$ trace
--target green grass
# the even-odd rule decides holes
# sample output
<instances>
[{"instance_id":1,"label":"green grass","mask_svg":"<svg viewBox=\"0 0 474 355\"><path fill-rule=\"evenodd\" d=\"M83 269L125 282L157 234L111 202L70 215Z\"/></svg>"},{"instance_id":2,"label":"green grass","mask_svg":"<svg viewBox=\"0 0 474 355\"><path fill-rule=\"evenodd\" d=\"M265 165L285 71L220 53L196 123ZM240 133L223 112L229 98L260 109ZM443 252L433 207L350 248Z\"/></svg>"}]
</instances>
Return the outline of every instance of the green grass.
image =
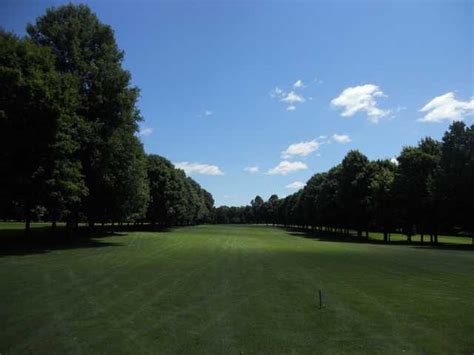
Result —
<instances>
[{"instance_id":1,"label":"green grass","mask_svg":"<svg viewBox=\"0 0 474 355\"><path fill-rule=\"evenodd\" d=\"M133 232L43 248L10 249L0 254L0 353L200 353L204 354L223 353L243 354L280 353L450 353L471 354L474 350L474 251L402 245L391 245L322 241L291 234L281 229L259 226L197 226L177 229L163 233ZM320 288L324 293L324 308L318 309L317 293Z\"/></svg>"}]
</instances>

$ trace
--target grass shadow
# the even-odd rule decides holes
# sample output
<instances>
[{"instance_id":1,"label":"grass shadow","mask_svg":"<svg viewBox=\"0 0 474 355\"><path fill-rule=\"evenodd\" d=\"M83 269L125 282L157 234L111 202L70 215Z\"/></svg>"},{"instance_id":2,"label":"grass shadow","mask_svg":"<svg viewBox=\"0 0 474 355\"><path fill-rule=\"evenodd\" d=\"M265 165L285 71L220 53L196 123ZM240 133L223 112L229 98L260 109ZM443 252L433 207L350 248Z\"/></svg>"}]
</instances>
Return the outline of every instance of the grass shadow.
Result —
<instances>
[{"instance_id":1,"label":"grass shadow","mask_svg":"<svg viewBox=\"0 0 474 355\"><path fill-rule=\"evenodd\" d=\"M32 229L30 236L25 236L23 230L13 229L0 229L0 257L16 255L19 256L26 255L47 253L56 250L60 250L84 248L94 248L117 247L122 245L116 242L112 243L101 240L101 239L111 235L117 236L117 233L104 232L89 234L82 231L73 236L68 236L66 232L63 228L59 228L56 232L52 233L49 227L39 227Z\"/></svg>"},{"instance_id":2,"label":"grass shadow","mask_svg":"<svg viewBox=\"0 0 474 355\"><path fill-rule=\"evenodd\" d=\"M61 250L83 248L93 248L116 247L123 245L117 241L109 242L103 239L110 237L115 237L124 236L131 232L142 232L165 233L172 231L172 229L163 226L139 225L117 225L113 226L109 225L98 225L91 229L86 226L81 226L71 235L68 234L64 226L60 226L53 232L50 226L35 226L33 225L29 236L25 236L23 229L4 227L0 229L0 257L12 255L24 255L45 253L56 250Z\"/></svg>"},{"instance_id":3,"label":"grass shadow","mask_svg":"<svg viewBox=\"0 0 474 355\"><path fill-rule=\"evenodd\" d=\"M460 244L437 242L439 243L433 244L426 242L422 243L418 241L414 241L410 242L406 240L398 240L387 242L382 241L384 240L379 240L363 237L359 237L354 233L346 234L335 232L310 230L292 227L279 227L282 228L290 235L298 237L312 239L320 241L332 242L355 243L360 243L380 245L402 245L419 249L436 249L459 250L474 250L474 244Z\"/></svg>"},{"instance_id":4,"label":"grass shadow","mask_svg":"<svg viewBox=\"0 0 474 355\"><path fill-rule=\"evenodd\" d=\"M23 230L17 229L0 229L0 257L11 255L24 255L45 253L56 250L61 250L83 248L93 248L116 247L122 244L115 242L109 242L102 240L106 237L125 235L127 234L116 231L100 230L94 230L94 232L89 232L87 228L82 227L77 230L73 235L69 235L64 227L59 227L53 232L50 227L33 227L29 236L25 235Z\"/></svg>"}]
</instances>

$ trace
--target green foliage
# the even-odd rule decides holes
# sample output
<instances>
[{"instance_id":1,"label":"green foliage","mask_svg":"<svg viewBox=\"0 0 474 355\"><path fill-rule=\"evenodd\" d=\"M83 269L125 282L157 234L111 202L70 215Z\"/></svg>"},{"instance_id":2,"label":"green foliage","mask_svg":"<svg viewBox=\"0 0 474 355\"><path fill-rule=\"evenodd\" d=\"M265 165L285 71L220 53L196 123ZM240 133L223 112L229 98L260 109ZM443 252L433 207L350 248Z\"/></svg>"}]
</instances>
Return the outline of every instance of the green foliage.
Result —
<instances>
[{"instance_id":1,"label":"green foliage","mask_svg":"<svg viewBox=\"0 0 474 355\"><path fill-rule=\"evenodd\" d=\"M199 184L192 179L186 176L182 170L177 169L166 159L157 155L148 155L148 162L149 200L146 216L152 225L160 224L165 226L180 224L193 224L212 221L212 214L214 201L211 194L201 188Z\"/></svg>"},{"instance_id":2,"label":"green foliage","mask_svg":"<svg viewBox=\"0 0 474 355\"><path fill-rule=\"evenodd\" d=\"M78 144L73 140L77 132L75 111L78 102L77 92L74 87L75 79L71 75L58 73L54 67L54 56L48 48L39 47L27 39L20 38L8 33L0 32L0 98L1 102L0 129L0 169L3 173L1 197L4 215L15 217L22 217L28 220L32 218L32 211L38 206L47 206L52 219L57 219L71 211L88 192L84 184L81 164L76 158ZM11 209L14 205L20 208L20 216L11 215Z\"/></svg>"},{"instance_id":3,"label":"green foliage","mask_svg":"<svg viewBox=\"0 0 474 355\"><path fill-rule=\"evenodd\" d=\"M337 193L337 197L342 217L343 227L356 229L360 233L361 230L367 228L369 220L368 211L368 207L369 185L371 177L370 164L366 156L357 151L350 151L343 160L341 164L341 168L339 177L340 181Z\"/></svg>"},{"instance_id":4,"label":"green foliage","mask_svg":"<svg viewBox=\"0 0 474 355\"><path fill-rule=\"evenodd\" d=\"M461 122L454 122L450 127L449 131L444 134L441 150L441 155L439 163L439 172L434 179L435 192L440 203L443 207L443 218L448 226L464 233L474 235L474 220L473 216L474 206L474 125L468 126Z\"/></svg>"},{"instance_id":5,"label":"green foliage","mask_svg":"<svg viewBox=\"0 0 474 355\"><path fill-rule=\"evenodd\" d=\"M380 228L384 233L385 242L387 239L387 233L392 230L395 224L393 215L394 207L393 185L395 177L396 165L387 160L378 160L371 163L372 178L369 184L369 198L368 203L369 213L373 218L372 223Z\"/></svg>"},{"instance_id":6,"label":"green foliage","mask_svg":"<svg viewBox=\"0 0 474 355\"><path fill-rule=\"evenodd\" d=\"M398 158L399 164L395 175L394 184L394 191L397 208L398 213L401 219L402 227L407 235L413 234L417 231L429 231L433 233L438 232L435 218L433 200L430 195L430 188L431 182L438 169L439 156L440 152L439 142L436 142L431 139L426 139L421 141L418 147L405 147Z\"/></svg>"},{"instance_id":7,"label":"green foliage","mask_svg":"<svg viewBox=\"0 0 474 355\"><path fill-rule=\"evenodd\" d=\"M102 24L87 6L70 4L49 10L33 24L28 25L27 30L32 40L40 46L50 49L55 55L55 67L58 72L73 75L76 80L80 103L75 111L80 129L76 137L80 150L79 154L84 171L86 185L90 193L83 206L83 211L91 222L104 219L113 221L139 217L143 215L146 205L145 159L143 149L134 136L137 131L137 123L141 118L136 107L138 96L138 89L130 86L130 73L122 68L123 53L116 44L113 32L109 26Z\"/></svg>"}]
</instances>

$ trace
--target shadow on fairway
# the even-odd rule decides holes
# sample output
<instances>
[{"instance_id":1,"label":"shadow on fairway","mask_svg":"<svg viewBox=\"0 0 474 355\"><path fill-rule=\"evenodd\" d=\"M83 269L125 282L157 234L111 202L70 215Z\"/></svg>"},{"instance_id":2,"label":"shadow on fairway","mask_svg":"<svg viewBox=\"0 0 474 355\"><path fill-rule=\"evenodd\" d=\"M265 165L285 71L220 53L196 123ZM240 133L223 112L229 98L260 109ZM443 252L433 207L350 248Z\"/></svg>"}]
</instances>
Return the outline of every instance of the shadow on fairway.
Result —
<instances>
[{"instance_id":1,"label":"shadow on fairway","mask_svg":"<svg viewBox=\"0 0 474 355\"><path fill-rule=\"evenodd\" d=\"M62 250L84 248L94 248L119 247L123 245L118 242L107 242L105 239L112 236L117 237L127 235L128 232L137 231L161 233L171 231L166 228L157 228L153 229L148 226L116 226L113 231L109 230L110 226L103 227L99 226L91 232L87 227L81 227L71 236L68 235L64 227L58 227L54 233L49 226L33 227L29 236L25 236L23 229L0 229L0 257L12 255L24 255L45 253L56 250Z\"/></svg>"},{"instance_id":2,"label":"shadow on fairway","mask_svg":"<svg viewBox=\"0 0 474 355\"><path fill-rule=\"evenodd\" d=\"M118 234L114 233L99 232L88 235L82 231L70 238L63 229L58 229L53 235L49 227L37 227L31 230L31 235L25 236L23 230L13 229L4 229L0 230L0 257L12 255L24 255L45 253L56 250L61 250L83 248L96 248L113 247L122 246L118 243L110 243L99 239Z\"/></svg>"},{"instance_id":3,"label":"shadow on fairway","mask_svg":"<svg viewBox=\"0 0 474 355\"><path fill-rule=\"evenodd\" d=\"M321 241L332 242L355 243L359 243L383 245L403 245L419 249L433 249L468 250L474 250L474 245L470 244L439 243L435 244L431 244L428 242L423 243L416 241L409 242L401 240L391 241L386 243L381 240L377 240L364 237L359 237L355 234L350 234L348 235L335 232L305 230L300 228L280 227L287 231L289 235Z\"/></svg>"}]
</instances>

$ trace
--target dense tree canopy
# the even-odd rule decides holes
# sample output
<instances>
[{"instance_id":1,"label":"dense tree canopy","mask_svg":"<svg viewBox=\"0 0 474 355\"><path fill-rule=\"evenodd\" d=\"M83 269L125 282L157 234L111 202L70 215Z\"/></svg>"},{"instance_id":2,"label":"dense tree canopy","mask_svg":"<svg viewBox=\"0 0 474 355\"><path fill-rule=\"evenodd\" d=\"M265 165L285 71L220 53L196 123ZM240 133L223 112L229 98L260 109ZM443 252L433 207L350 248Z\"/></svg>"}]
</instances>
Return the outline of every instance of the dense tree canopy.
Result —
<instances>
[{"instance_id":1,"label":"dense tree canopy","mask_svg":"<svg viewBox=\"0 0 474 355\"><path fill-rule=\"evenodd\" d=\"M75 111L78 106L77 82L74 76L57 72L54 67L54 56L49 48L39 47L27 38L20 38L8 33L0 32L0 108L0 169L2 173L0 200L1 210L7 217L14 211L29 223L33 211L40 206L48 207L49 217L54 221L59 218L69 216L88 191L84 183L80 162L77 158L78 144L75 140L78 128Z\"/></svg>"},{"instance_id":2,"label":"dense tree canopy","mask_svg":"<svg viewBox=\"0 0 474 355\"><path fill-rule=\"evenodd\" d=\"M123 53L116 44L113 31L109 26L102 24L87 6L70 4L49 10L33 24L27 25L27 31L33 41L39 46L49 48L55 55L55 67L58 72L71 74L76 78L79 101L76 112L80 129L76 138L79 144L79 155L89 193L83 204L83 211L91 223L105 217L112 220L144 212L142 205L146 204L146 191L139 191L145 184L145 165L139 160L144 160L142 149L137 146L133 136L136 132L141 118L137 109L138 89L130 85L131 74L122 68ZM142 200L137 203L134 199ZM130 186L132 182L137 186Z\"/></svg>"}]
</instances>

